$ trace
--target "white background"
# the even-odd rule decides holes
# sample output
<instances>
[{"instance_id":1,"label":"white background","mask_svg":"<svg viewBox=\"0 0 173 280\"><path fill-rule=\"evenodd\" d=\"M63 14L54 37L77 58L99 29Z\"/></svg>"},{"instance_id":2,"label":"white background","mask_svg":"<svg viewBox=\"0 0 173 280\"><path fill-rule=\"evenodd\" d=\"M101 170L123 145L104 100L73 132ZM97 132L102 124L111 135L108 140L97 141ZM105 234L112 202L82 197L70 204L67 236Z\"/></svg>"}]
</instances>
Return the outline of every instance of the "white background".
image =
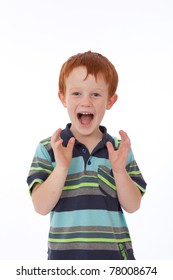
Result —
<instances>
[{"instance_id":1,"label":"white background","mask_svg":"<svg viewBox=\"0 0 173 280\"><path fill-rule=\"evenodd\" d=\"M0 4L0 92L1 96L0 109L1 134L0 175L0 259L46 259L48 228L49 230L49 216L42 217L34 212L27 187L26 180L35 149L39 141L49 136L59 127L63 128L68 121L67 113L60 103L57 97L59 71L62 64L68 57L79 52L90 50L99 52L108 57L116 67L120 79L118 90L119 99L112 109L106 113L103 125L106 125L110 134L118 136L119 129L124 129L130 136L135 157L147 183L147 192L143 198L141 209L133 214L126 214L127 221L131 232L136 259L173 259L173 205L172 198L173 194L172 171L173 146L172 141L173 130L172 123L173 118L172 107L173 81L173 5L172 0L103 0L62 0L2 0Z\"/></svg>"}]
</instances>

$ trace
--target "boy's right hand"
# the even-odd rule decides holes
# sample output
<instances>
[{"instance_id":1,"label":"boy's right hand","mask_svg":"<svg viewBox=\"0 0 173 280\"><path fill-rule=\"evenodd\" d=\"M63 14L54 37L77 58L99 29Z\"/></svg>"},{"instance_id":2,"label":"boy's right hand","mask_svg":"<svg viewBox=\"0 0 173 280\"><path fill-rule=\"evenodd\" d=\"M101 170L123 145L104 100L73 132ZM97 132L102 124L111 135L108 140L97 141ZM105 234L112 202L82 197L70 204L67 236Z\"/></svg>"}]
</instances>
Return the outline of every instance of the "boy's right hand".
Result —
<instances>
[{"instance_id":1,"label":"boy's right hand","mask_svg":"<svg viewBox=\"0 0 173 280\"><path fill-rule=\"evenodd\" d=\"M62 130L60 128L52 135L51 142L51 146L53 150L56 163L56 165L60 166L64 169L68 169L72 158L72 153L75 141L75 138L73 137L71 137L67 145L67 147L65 147L62 145L63 141L60 137L60 134Z\"/></svg>"}]
</instances>

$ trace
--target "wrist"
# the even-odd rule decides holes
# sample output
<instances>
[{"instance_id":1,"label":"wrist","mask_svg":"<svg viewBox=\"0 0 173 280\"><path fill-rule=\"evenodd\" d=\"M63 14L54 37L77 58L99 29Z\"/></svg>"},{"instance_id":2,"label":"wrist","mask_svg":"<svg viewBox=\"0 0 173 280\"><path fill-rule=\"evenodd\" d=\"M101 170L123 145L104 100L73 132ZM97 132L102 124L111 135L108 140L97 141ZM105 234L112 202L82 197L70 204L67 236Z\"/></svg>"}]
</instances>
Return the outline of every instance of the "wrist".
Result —
<instances>
[{"instance_id":1,"label":"wrist","mask_svg":"<svg viewBox=\"0 0 173 280\"><path fill-rule=\"evenodd\" d=\"M59 166L55 166L54 171L54 173L58 175L59 177L59 175L64 176L62 175L67 175L68 171L68 168L58 165Z\"/></svg>"},{"instance_id":2,"label":"wrist","mask_svg":"<svg viewBox=\"0 0 173 280\"><path fill-rule=\"evenodd\" d=\"M122 169L124 170L117 170L119 171L115 170L117 171L112 170L113 172L114 177L117 178L127 176L128 174L126 170L127 169Z\"/></svg>"}]
</instances>

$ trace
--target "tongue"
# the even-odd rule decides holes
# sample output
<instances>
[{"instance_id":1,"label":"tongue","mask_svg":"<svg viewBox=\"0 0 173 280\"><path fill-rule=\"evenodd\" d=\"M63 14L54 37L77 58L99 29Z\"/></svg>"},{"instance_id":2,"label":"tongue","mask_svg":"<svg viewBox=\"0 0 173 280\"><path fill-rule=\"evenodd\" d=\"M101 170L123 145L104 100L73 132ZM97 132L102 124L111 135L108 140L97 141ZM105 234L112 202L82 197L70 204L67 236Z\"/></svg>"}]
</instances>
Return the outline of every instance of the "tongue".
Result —
<instances>
[{"instance_id":1,"label":"tongue","mask_svg":"<svg viewBox=\"0 0 173 280\"><path fill-rule=\"evenodd\" d=\"M84 125L89 125L92 120L92 115L82 115L80 119L81 123Z\"/></svg>"}]
</instances>

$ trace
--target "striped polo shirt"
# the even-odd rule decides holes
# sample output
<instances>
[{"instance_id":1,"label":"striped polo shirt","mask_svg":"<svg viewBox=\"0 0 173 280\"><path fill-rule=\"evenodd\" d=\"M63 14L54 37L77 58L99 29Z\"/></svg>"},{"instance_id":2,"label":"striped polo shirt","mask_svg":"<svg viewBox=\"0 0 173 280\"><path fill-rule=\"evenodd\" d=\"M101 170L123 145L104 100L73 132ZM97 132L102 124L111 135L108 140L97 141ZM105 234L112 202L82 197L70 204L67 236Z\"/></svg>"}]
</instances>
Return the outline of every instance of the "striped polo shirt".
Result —
<instances>
[{"instance_id":1,"label":"striped polo shirt","mask_svg":"<svg viewBox=\"0 0 173 280\"><path fill-rule=\"evenodd\" d=\"M72 158L69 168L68 173L60 199L50 214L50 227L48 241L48 259L71 260L79 260L134 259L132 244L129 232L123 212L117 196L116 186L108 157L108 152L105 144L108 140L114 145L115 149L118 149L120 141L116 138L111 137L104 126L99 126L104 136L90 155L87 147L75 140ZM51 138L49 137L39 143L35 153L27 180L29 187L31 193L34 183L41 183L45 181L55 167L55 161L53 151L50 144ZM146 184L135 160L131 149L130 150L126 166L126 170L141 192L145 193ZM61 133L61 137L63 140L63 145L66 146L70 138L73 136L70 130L70 125L69 123Z\"/></svg>"}]
</instances>

